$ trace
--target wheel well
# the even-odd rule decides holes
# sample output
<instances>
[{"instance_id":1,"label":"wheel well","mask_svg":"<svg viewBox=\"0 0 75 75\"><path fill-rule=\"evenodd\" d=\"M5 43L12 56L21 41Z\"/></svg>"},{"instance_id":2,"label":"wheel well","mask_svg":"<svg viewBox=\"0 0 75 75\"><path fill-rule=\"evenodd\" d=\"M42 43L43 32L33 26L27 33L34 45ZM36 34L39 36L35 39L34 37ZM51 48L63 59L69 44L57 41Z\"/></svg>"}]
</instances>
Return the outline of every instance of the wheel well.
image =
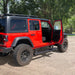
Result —
<instances>
[{"instance_id":1,"label":"wheel well","mask_svg":"<svg viewBox=\"0 0 75 75\"><path fill-rule=\"evenodd\" d=\"M32 47L33 47L32 43L27 39L22 39L18 41L16 45L16 46L20 44L27 44L31 46Z\"/></svg>"}]
</instances>

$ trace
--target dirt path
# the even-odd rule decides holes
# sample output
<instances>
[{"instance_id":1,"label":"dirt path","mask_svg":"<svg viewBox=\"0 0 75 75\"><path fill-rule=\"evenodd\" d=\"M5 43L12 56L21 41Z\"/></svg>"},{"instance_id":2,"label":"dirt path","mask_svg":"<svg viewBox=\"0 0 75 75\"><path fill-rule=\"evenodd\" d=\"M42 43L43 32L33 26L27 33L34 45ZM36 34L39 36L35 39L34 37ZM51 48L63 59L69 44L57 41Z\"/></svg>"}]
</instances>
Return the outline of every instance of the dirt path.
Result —
<instances>
[{"instance_id":1,"label":"dirt path","mask_svg":"<svg viewBox=\"0 0 75 75\"><path fill-rule=\"evenodd\" d=\"M44 55L41 55L34 57L32 61L29 65L21 67L17 67L14 65L14 61L12 57L13 56L8 55L10 56L4 57L0 57L0 75L75 75L75 37L74 36L72 37L68 37L69 41L69 46L68 51L64 53L60 53L56 51L49 52L49 53L43 56Z\"/></svg>"}]
</instances>

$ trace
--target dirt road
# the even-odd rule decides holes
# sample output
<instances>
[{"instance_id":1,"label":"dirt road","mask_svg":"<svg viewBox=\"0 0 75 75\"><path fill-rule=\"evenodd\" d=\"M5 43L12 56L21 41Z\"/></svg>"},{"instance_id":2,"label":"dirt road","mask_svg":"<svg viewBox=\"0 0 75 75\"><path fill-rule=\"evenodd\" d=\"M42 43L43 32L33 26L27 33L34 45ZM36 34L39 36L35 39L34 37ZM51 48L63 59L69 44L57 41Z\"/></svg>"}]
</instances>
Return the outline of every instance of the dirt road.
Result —
<instances>
[{"instance_id":1,"label":"dirt road","mask_svg":"<svg viewBox=\"0 0 75 75\"><path fill-rule=\"evenodd\" d=\"M21 67L17 67L15 66L14 61L12 57L13 56L8 55L10 56L4 57L0 57L0 75L75 75L75 37L74 36L72 37L68 37L69 42L69 46L68 51L64 53L60 53L55 50L56 51L52 51L45 55L41 55L34 57L32 61L29 65Z\"/></svg>"}]
</instances>

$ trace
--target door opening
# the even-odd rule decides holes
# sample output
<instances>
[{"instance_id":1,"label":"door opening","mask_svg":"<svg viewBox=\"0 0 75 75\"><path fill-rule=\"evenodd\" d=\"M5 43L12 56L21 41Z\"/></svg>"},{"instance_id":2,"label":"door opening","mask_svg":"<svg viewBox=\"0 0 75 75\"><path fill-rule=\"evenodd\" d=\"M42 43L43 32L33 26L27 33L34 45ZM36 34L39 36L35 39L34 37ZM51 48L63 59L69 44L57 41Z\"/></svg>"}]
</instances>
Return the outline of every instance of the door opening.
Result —
<instances>
[{"instance_id":1,"label":"door opening","mask_svg":"<svg viewBox=\"0 0 75 75\"><path fill-rule=\"evenodd\" d=\"M57 20L57 22L56 20L54 24L53 37L53 41L56 42L60 41L61 40L63 35L62 34L62 24L61 20Z\"/></svg>"},{"instance_id":2,"label":"door opening","mask_svg":"<svg viewBox=\"0 0 75 75\"><path fill-rule=\"evenodd\" d=\"M42 21L41 21L42 33L42 41L45 42L50 42L51 40L51 28L48 22Z\"/></svg>"}]
</instances>

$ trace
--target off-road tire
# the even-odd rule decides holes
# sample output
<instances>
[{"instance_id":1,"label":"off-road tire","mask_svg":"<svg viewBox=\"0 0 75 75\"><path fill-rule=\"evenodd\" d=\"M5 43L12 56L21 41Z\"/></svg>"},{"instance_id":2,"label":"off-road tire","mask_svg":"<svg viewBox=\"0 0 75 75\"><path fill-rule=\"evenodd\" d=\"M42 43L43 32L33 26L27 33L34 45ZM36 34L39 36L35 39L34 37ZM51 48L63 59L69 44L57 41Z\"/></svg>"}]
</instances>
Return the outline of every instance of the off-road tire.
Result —
<instances>
[{"instance_id":1,"label":"off-road tire","mask_svg":"<svg viewBox=\"0 0 75 75\"><path fill-rule=\"evenodd\" d=\"M68 41L66 37L61 45L58 45L58 51L61 52L66 52L68 47Z\"/></svg>"},{"instance_id":2,"label":"off-road tire","mask_svg":"<svg viewBox=\"0 0 75 75\"><path fill-rule=\"evenodd\" d=\"M31 46L26 44L19 44L15 49L13 53L13 57L15 58L15 62L16 62L18 66L23 66L29 64L32 59L33 54L33 50ZM24 55L24 57L22 56ZM26 54L26 52L27 52L27 53ZM23 55L22 54L23 52Z\"/></svg>"}]
</instances>

